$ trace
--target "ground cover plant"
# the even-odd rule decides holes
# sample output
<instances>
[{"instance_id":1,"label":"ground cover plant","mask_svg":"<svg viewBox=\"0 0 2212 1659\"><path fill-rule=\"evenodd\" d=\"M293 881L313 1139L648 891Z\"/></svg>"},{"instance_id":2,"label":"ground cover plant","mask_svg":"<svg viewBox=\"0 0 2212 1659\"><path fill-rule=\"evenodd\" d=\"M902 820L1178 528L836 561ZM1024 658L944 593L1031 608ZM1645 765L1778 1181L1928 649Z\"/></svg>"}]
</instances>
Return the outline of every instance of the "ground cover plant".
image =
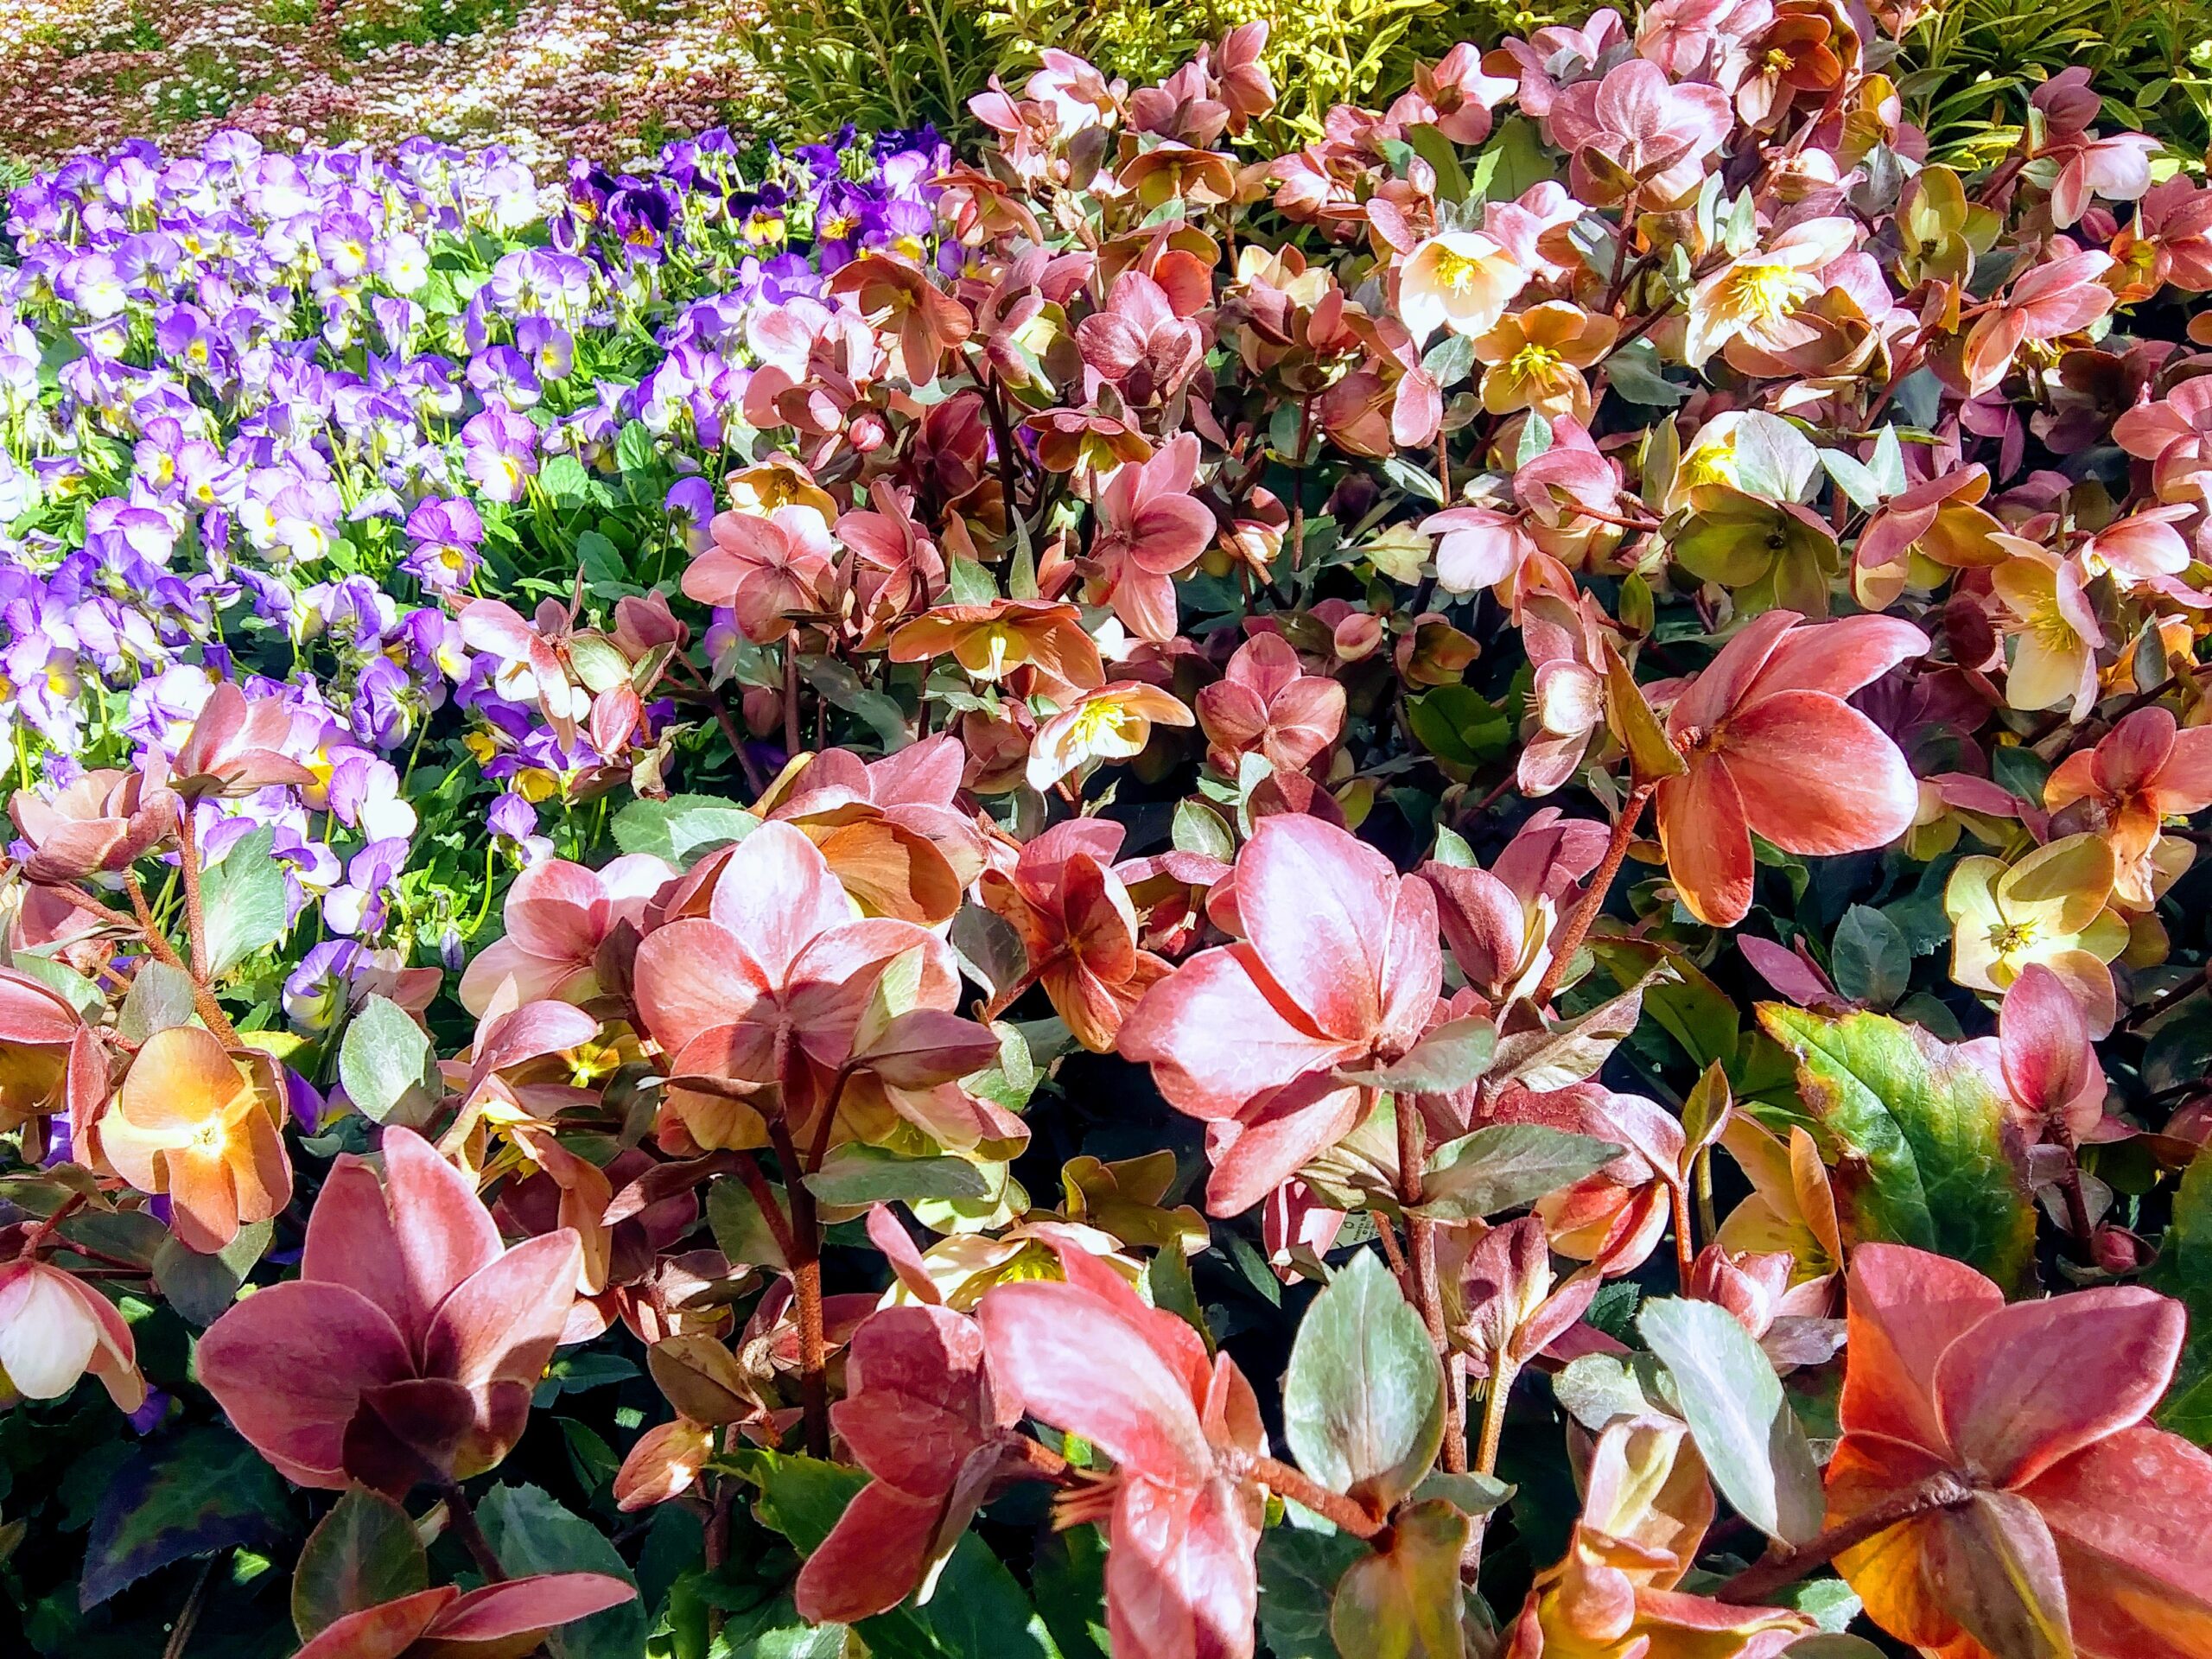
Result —
<instances>
[{"instance_id":1,"label":"ground cover plant","mask_svg":"<svg viewBox=\"0 0 2212 1659\"><path fill-rule=\"evenodd\" d=\"M748 158L713 132L621 174L578 162L550 194L507 153L271 149L243 133L76 157L12 194L0 283L0 704L13 772L0 985L0 1566L25 1648L84 1655L1084 1656L2202 1656L2212 1640L2212 1028L2206 1016L2208 330L2212 191L2067 73L2014 108L2005 144L1942 162L1906 114L1881 22L1828 0L1663 3L1427 60L1386 106L1287 124L1257 25L1135 87L1062 53L975 100L982 147L897 131Z\"/></svg>"}]
</instances>

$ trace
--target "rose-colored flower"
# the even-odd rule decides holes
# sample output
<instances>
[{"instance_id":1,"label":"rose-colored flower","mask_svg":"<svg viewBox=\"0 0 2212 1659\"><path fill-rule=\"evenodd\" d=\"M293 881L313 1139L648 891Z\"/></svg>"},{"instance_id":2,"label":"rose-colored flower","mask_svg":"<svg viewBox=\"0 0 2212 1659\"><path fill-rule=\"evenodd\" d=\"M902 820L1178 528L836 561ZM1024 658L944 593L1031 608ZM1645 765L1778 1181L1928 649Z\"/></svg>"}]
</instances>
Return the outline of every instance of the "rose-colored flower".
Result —
<instances>
[{"instance_id":1,"label":"rose-colored flower","mask_svg":"<svg viewBox=\"0 0 2212 1659\"><path fill-rule=\"evenodd\" d=\"M1112 1650L1122 1659L1251 1659L1258 1592L1255 1560L1264 1498L1243 1470L1245 1459L1266 1453L1266 1439L1251 1387L1226 1352L1211 1360L1195 1330L1171 1312L1147 1306L1113 1270L1077 1249L1062 1250L1065 1282L1005 1283L985 1294L979 1311L992 1370L1039 1420L1084 1439L1114 1459L1115 1471L1065 1506L1071 1519L1106 1519L1109 1541L1104 1585Z\"/></svg>"},{"instance_id":2,"label":"rose-colored flower","mask_svg":"<svg viewBox=\"0 0 2212 1659\"><path fill-rule=\"evenodd\" d=\"M1122 1027L1117 1046L1125 1058L1147 1063L1171 1105L1209 1122L1214 1163L1207 1204L1216 1215L1248 1209L1357 1122L1362 1090L1336 1079L1337 1070L1399 1058L1421 1037L1442 980L1436 905L1432 890L1416 877L1401 877L1376 850L1319 818L1281 814L1263 820L1237 858L1234 875L1236 919L1246 942L1198 952L1148 993Z\"/></svg>"},{"instance_id":3,"label":"rose-colored flower","mask_svg":"<svg viewBox=\"0 0 2212 1659\"><path fill-rule=\"evenodd\" d=\"M34 1117L66 1110L73 1127L86 1123L104 1098L107 1085L107 1063L97 1035L67 999L52 988L13 969L0 969L0 1133L18 1129Z\"/></svg>"},{"instance_id":4,"label":"rose-colored flower","mask_svg":"<svg viewBox=\"0 0 2212 1659\"><path fill-rule=\"evenodd\" d=\"M565 1228L506 1249L472 1185L411 1130L388 1128L382 1136L383 1177L365 1160L342 1154L325 1182L308 1221L299 1278L262 1289L225 1312L198 1344L200 1376L236 1427L278 1471L302 1485L339 1491L353 1480L399 1497L418 1483L461 1479L499 1464L523 1433L534 1390L566 1321L582 1262L577 1236Z\"/></svg>"},{"instance_id":5,"label":"rose-colored flower","mask_svg":"<svg viewBox=\"0 0 2212 1659\"><path fill-rule=\"evenodd\" d=\"M1146 461L1117 469L1098 493L1096 529L1088 556L1099 571L1098 594L1129 628L1143 639L1163 644L1176 637L1177 609L1174 577L1188 569L1211 545L1217 528L1213 512L1192 494L1201 450L1195 433L1181 433Z\"/></svg>"},{"instance_id":6,"label":"rose-colored flower","mask_svg":"<svg viewBox=\"0 0 2212 1659\"><path fill-rule=\"evenodd\" d=\"M1126 1015L1149 988L1168 971L1168 963L1138 946L1138 920L1128 889L1112 867L1125 833L1122 825L1103 818L1077 817L1053 826L1026 842L1011 870L985 870L977 890L981 903L1011 924L1024 946L1027 964L1020 977L997 990L986 1010L987 1017L997 1018L1030 983L1039 982L1077 1039L1094 1052L1109 1052Z\"/></svg>"},{"instance_id":7,"label":"rose-colored flower","mask_svg":"<svg viewBox=\"0 0 2212 1659\"><path fill-rule=\"evenodd\" d=\"M745 637L759 645L783 639L792 628L792 616L824 610L835 549L827 522L811 505L779 505L766 516L734 511L716 515L709 526L715 543L683 570L682 591L701 603L730 607Z\"/></svg>"},{"instance_id":8,"label":"rose-colored flower","mask_svg":"<svg viewBox=\"0 0 2212 1659\"><path fill-rule=\"evenodd\" d=\"M2181 729L2170 709L2156 705L2125 715L2091 750L2078 750L2059 763L2044 784L2044 805L2056 816L2053 823L2061 834L2088 827L2102 835L2113 849L2116 892L2133 907L2150 909L2155 874L2152 860L2166 818L2199 813L2212 806L2212 726Z\"/></svg>"},{"instance_id":9,"label":"rose-colored flower","mask_svg":"<svg viewBox=\"0 0 2212 1659\"><path fill-rule=\"evenodd\" d=\"M1580 80L1561 91L1551 105L1548 122L1552 139L1573 156L1569 181L1576 198L1603 207L1640 198L1649 206L1667 208L1695 191L1702 180L1706 158L1721 147L1732 126L1728 97L1716 86L1694 84L1675 86L1656 63L1632 57L1597 79Z\"/></svg>"},{"instance_id":10,"label":"rose-colored flower","mask_svg":"<svg viewBox=\"0 0 2212 1659\"><path fill-rule=\"evenodd\" d=\"M2172 1377L2186 1324L2180 1304L2138 1287L2103 1287L2007 1305L1999 1287L1962 1263L1902 1246L1870 1243L1854 1252L1849 1275L1848 1364L1838 1414L1845 1434L1827 1470L1828 1525L1840 1525L1932 1480L1948 1478L1956 1496L1843 1552L1836 1564L1882 1628L1908 1643L1964 1659L2072 1650L2089 1659L2179 1659L2198 1653L2212 1621L2212 1455L2143 1422Z\"/></svg>"},{"instance_id":11,"label":"rose-colored flower","mask_svg":"<svg viewBox=\"0 0 2212 1659\"><path fill-rule=\"evenodd\" d=\"M90 770L48 800L31 789L16 789L10 798L9 811L19 832L34 850L22 866L26 879L41 885L68 884L94 872L124 870L176 832L182 803L173 791L149 781L143 773L108 769Z\"/></svg>"},{"instance_id":12,"label":"rose-colored flower","mask_svg":"<svg viewBox=\"0 0 2212 1659\"><path fill-rule=\"evenodd\" d=\"M564 1572L513 1579L463 1592L450 1586L436 1586L345 1615L322 1628L298 1652L295 1659L497 1659L537 1651L551 1630L637 1598L635 1587L609 1574Z\"/></svg>"},{"instance_id":13,"label":"rose-colored flower","mask_svg":"<svg viewBox=\"0 0 2212 1659\"><path fill-rule=\"evenodd\" d=\"M1708 925L1733 925L1750 908L1754 870L1751 836L1755 832L1792 854L1828 855L1880 847L1911 828L1918 806L1918 789L1904 758L1887 735L1842 699L1929 646L1920 630L1896 618L1865 616L1801 627L1799 613L1777 609L1747 624L1678 697L1669 714L1666 729L1688 765L1685 774L1662 781L1656 797L1657 821L1671 878L1686 906Z\"/></svg>"},{"instance_id":14,"label":"rose-colored flower","mask_svg":"<svg viewBox=\"0 0 2212 1659\"><path fill-rule=\"evenodd\" d=\"M873 1478L842 1513L834 1529L808 1559L794 1586L798 1611L809 1623L851 1623L887 1611L911 1594L960 1537L1001 1478L1020 1469L1023 1437L1014 1432L1023 1409L1019 1395L993 1376L982 1328L973 1318L941 1306L908 1304L874 1313L852 1335L845 1360L846 1396L831 1407L832 1423L851 1455Z\"/></svg>"},{"instance_id":15,"label":"rose-colored flower","mask_svg":"<svg viewBox=\"0 0 2212 1659\"><path fill-rule=\"evenodd\" d=\"M624 855L596 871L560 859L546 859L524 869L510 887L504 900L505 936L480 952L469 963L459 984L459 999L471 1014L482 1016L503 983L512 981L518 1002L550 999L582 1002L599 993L598 957L601 946L620 925L640 925L649 902L678 873L663 860L649 855Z\"/></svg>"},{"instance_id":16,"label":"rose-colored flower","mask_svg":"<svg viewBox=\"0 0 2212 1659\"><path fill-rule=\"evenodd\" d=\"M1196 700L1198 719L1208 739L1210 758L1218 769L1234 777L1239 755L1260 753L1278 771L1303 771L1324 753L1341 733L1346 703L1344 690L1335 679L1305 673L1294 649L1279 635L1262 632L1247 640L1234 654L1222 680L1200 690Z\"/></svg>"}]
</instances>

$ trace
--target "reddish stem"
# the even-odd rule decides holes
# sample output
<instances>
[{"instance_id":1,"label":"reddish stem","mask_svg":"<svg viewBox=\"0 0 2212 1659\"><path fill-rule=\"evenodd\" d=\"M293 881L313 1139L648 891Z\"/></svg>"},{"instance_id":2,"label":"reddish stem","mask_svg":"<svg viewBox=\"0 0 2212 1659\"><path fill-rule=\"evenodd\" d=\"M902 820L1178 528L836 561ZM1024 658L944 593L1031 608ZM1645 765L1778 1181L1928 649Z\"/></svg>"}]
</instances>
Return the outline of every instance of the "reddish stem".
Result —
<instances>
[{"instance_id":1,"label":"reddish stem","mask_svg":"<svg viewBox=\"0 0 2212 1659\"><path fill-rule=\"evenodd\" d=\"M767 1124L772 1144L785 1171L793 1248L788 1255L798 1318L801 1359L801 1402L809 1455L827 1459L831 1450L826 1369L826 1344L819 1251L820 1236L817 1208L789 1126L779 1111L768 1116Z\"/></svg>"},{"instance_id":2,"label":"reddish stem","mask_svg":"<svg viewBox=\"0 0 2212 1659\"><path fill-rule=\"evenodd\" d=\"M1974 1490L1961 1476L1947 1469L1821 1534L1801 1548L1760 1560L1731 1580L1716 1592L1715 1599L1733 1605L1763 1605L1764 1599L1878 1534L1920 1515L1970 1502Z\"/></svg>"},{"instance_id":3,"label":"reddish stem","mask_svg":"<svg viewBox=\"0 0 2212 1659\"><path fill-rule=\"evenodd\" d=\"M1560 931L1552 946L1553 956L1531 999L1540 1009L1549 1005L1588 931L1604 906L1612 883L1622 865L1647 801L1657 785L1643 782L1634 786L1612 830L1607 849L1583 897Z\"/></svg>"},{"instance_id":4,"label":"reddish stem","mask_svg":"<svg viewBox=\"0 0 2212 1659\"><path fill-rule=\"evenodd\" d=\"M180 811L177 840L186 908L191 975L195 981L204 984L210 977L195 824L188 810Z\"/></svg>"},{"instance_id":5,"label":"reddish stem","mask_svg":"<svg viewBox=\"0 0 2212 1659\"><path fill-rule=\"evenodd\" d=\"M1294 1468L1273 1459L1261 1456L1251 1459L1245 1472L1280 1497L1293 1501L1334 1523L1338 1529L1363 1540L1372 1539L1382 1531L1386 1523L1353 1499L1327 1489Z\"/></svg>"},{"instance_id":6,"label":"reddish stem","mask_svg":"<svg viewBox=\"0 0 2212 1659\"><path fill-rule=\"evenodd\" d=\"M1440 1364L1448 1366L1451 1356L1439 1281L1436 1256L1436 1222L1416 1213L1421 1201L1426 1159L1426 1126L1414 1099L1402 1096L1395 1102L1399 1199L1407 1217L1407 1256L1411 1298L1428 1332ZM1441 1459L1447 1472L1465 1472L1466 1441L1464 1414L1447 1387ZM1372 1091L1363 1091L1363 1097L1371 1109Z\"/></svg>"}]
</instances>

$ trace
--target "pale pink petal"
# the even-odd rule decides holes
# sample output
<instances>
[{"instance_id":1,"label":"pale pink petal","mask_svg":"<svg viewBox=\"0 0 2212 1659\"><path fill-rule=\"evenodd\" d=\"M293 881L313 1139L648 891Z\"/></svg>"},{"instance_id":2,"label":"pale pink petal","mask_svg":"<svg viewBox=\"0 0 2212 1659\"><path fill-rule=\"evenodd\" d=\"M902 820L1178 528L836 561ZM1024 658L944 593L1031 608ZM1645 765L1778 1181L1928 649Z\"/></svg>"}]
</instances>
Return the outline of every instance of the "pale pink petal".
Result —
<instances>
[{"instance_id":1,"label":"pale pink petal","mask_svg":"<svg viewBox=\"0 0 2212 1659\"><path fill-rule=\"evenodd\" d=\"M1789 690L1739 708L1727 725L1722 752L1751 829L1788 852L1803 855L1835 855L1882 847L1910 828L1918 809L1918 785L1901 753L1878 726L1833 696L1819 691Z\"/></svg>"}]
</instances>

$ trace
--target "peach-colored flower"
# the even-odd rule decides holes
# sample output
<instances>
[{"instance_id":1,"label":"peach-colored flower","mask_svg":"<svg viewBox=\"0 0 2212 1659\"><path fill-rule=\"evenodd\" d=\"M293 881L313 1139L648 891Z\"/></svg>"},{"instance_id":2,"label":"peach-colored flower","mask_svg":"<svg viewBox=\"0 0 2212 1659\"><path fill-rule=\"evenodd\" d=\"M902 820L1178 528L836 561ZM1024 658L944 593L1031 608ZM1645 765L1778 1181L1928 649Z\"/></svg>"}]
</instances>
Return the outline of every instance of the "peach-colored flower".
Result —
<instances>
[{"instance_id":1,"label":"peach-colored flower","mask_svg":"<svg viewBox=\"0 0 2212 1659\"><path fill-rule=\"evenodd\" d=\"M242 1224L270 1219L290 1200L292 1173L280 1133L284 1109L283 1093L256 1062L241 1064L208 1030L189 1025L157 1031L141 1048L115 1100L96 1122L92 1135L99 1154L114 1171L142 1192L169 1196L175 1234L188 1248L210 1253L232 1242Z\"/></svg>"},{"instance_id":2,"label":"peach-colored flower","mask_svg":"<svg viewBox=\"0 0 2212 1659\"><path fill-rule=\"evenodd\" d=\"M1590 390L1582 371L1593 365L1611 349L1619 326L1611 317L1594 315L1567 302L1544 302L1503 318L1474 343L1475 356L1487 366L1479 387L1484 408L1500 416L1531 408L1553 421L1567 416L1586 426L1592 412Z\"/></svg>"}]
</instances>

